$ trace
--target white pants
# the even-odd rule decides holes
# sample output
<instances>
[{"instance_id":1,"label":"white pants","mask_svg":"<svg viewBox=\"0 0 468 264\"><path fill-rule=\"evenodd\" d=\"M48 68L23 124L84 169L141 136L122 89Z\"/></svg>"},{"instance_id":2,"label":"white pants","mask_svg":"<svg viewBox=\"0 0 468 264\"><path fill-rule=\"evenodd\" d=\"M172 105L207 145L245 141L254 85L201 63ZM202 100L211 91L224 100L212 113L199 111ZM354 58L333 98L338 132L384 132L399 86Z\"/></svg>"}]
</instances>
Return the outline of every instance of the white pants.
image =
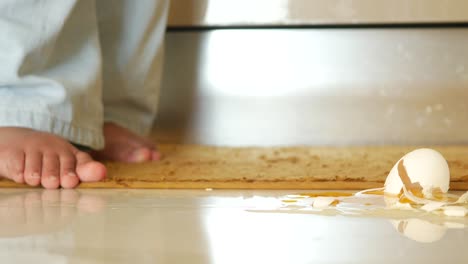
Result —
<instances>
[{"instance_id":1,"label":"white pants","mask_svg":"<svg viewBox=\"0 0 468 264\"><path fill-rule=\"evenodd\" d=\"M103 122L114 122L140 135L148 133L155 118L161 77L163 53L163 41L169 0L0 0L0 126L12 126L27 127L59 135L74 143L98 149L104 146L102 130Z\"/></svg>"}]
</instances>

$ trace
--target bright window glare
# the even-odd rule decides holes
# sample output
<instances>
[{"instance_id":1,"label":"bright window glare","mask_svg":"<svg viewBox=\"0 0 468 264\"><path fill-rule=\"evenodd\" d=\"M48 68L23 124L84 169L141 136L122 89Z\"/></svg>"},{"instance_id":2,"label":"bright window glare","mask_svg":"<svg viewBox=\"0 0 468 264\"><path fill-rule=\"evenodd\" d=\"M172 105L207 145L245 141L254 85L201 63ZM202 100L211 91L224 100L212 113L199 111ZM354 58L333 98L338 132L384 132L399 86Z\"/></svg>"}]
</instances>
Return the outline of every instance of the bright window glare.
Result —
<instances>
[{"instance_id":1,"label":"bright window glare","mask_svg":"<svg viewBox=\"0 0 468 264\"><path fill-rule=\"evenodd\" d=\"M334 83L333 68L329 67L330 61L326 54L314 52L315 47L310 47L311 53L305 46L304 34L289 34L287 38L278 38L278 32L265 30L261 32L245 30L230 30L228 31L216 31L210 34L205 47L207 56L205 60L205 71L211 74L204 76L206 86L214 88L214 92L228 95L251 96L279 96L302 91L308 91L311 86L322 87L327 83ZM306 48L306 52L297 52L301 47ZM303 63L312 60L317 62L306 65ZM319 35L316 42L319 46L321 39ZM311 74L313 77L311 82Z\"/></svg>"}]
</instances>

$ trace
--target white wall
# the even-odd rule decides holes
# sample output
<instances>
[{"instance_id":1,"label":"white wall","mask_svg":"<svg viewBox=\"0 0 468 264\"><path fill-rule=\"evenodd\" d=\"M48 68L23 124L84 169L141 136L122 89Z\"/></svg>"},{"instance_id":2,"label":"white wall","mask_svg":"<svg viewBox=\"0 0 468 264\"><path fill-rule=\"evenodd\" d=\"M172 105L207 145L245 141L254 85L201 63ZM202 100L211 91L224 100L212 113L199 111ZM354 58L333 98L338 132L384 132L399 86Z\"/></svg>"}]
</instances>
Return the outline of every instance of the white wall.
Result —
<instances>
[{"instance_id":1,"label":"white wall","mask_svg":"<svg viewBox=\"0 0 468 264\"><path fill-rule=\"evenodd\" d=\"M288 25L301 24L383 23L410 22L416 23L425 22L468 22L468 0L463 0L172 0L171 12L169 22L169 26L191 26L195 25L202 26L231 25L271 25L284 24Z\"/></svg>"}]
</instances>

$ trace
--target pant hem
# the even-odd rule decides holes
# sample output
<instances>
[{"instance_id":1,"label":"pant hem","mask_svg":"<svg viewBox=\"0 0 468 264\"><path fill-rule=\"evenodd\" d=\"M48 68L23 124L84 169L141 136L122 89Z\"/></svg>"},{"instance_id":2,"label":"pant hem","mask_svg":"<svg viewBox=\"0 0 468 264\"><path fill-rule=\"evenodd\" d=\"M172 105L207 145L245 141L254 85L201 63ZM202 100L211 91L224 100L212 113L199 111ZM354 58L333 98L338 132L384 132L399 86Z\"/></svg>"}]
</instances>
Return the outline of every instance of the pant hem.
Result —
<instances>
[{"instance_id":1,"label":"pant hem","mask_svg":"<svg viewBox=\"0 0 468 264\"><path fill-rule=\"evenodd\" d=\"M1 110L0 119L0 127L23 127L53 134L64 138L74 143L95 149L102 149L105 142L101 127L95 128L91 128L77 124L61 120L48 114L35 112L23 111Z\"/></svg>"},{"instance_id":2,"label":"pant hem","mask_svg":"<svg viewBox=\"0 0 468 264\"><path fill-rule=\"evenodd\" d=\"M150 133L152 126L152 124L148 125L147 124L143 124L143 122L133 121L120 117L114 116L116 115L111 115L107 113L104 118L104 122L111 122L121 126L140 136L146 136Z\"/></svg>"}]
</instances>

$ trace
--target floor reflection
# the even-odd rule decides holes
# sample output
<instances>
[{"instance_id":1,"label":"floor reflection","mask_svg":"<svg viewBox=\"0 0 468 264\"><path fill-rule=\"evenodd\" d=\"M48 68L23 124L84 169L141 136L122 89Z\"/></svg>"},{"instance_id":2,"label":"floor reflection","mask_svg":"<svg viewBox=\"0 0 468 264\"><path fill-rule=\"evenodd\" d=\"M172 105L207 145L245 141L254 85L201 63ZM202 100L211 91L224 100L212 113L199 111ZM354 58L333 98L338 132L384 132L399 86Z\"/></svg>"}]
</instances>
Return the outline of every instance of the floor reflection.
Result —
<instances>
[{"instance_id":1,"label":"floor reflection","mask_svg":"<svg viewBox=\"0 0 468 264\"><path fill-rule=\"evenodd\" d=\"M387 215L345 216L337 214L318 215L298 210L280 211L254 211L257 207L272 209L281 204L281 197L292 191L221 191L165 190L67 190L51 191L35 189L24 189L12 190L0 189L0 258L8 263L117 263L329 263L392 263L396 255L404 256L408 263L440 263L445 259L450 263L457 263L468 258L468 251L464 250L468 229L462 227L461 222L453 219L444 224L420 215L402 217Z\"/></svg>"},{"instance_id":2,"label":"floor reflection","mask_svg":"<svg viewBox=\"0 0 468 264\"><path fill-rule=\"evenodd\" d=\"M75 190L54 190L32 189L25 191L4 191L0 193L0 237L11 237L28 235L58 231L71 224L79 214L88 214L97 213L103 210L106 204L105 200L101 197L91 194L81 193Z\"/></svg>"}]
</instances>

